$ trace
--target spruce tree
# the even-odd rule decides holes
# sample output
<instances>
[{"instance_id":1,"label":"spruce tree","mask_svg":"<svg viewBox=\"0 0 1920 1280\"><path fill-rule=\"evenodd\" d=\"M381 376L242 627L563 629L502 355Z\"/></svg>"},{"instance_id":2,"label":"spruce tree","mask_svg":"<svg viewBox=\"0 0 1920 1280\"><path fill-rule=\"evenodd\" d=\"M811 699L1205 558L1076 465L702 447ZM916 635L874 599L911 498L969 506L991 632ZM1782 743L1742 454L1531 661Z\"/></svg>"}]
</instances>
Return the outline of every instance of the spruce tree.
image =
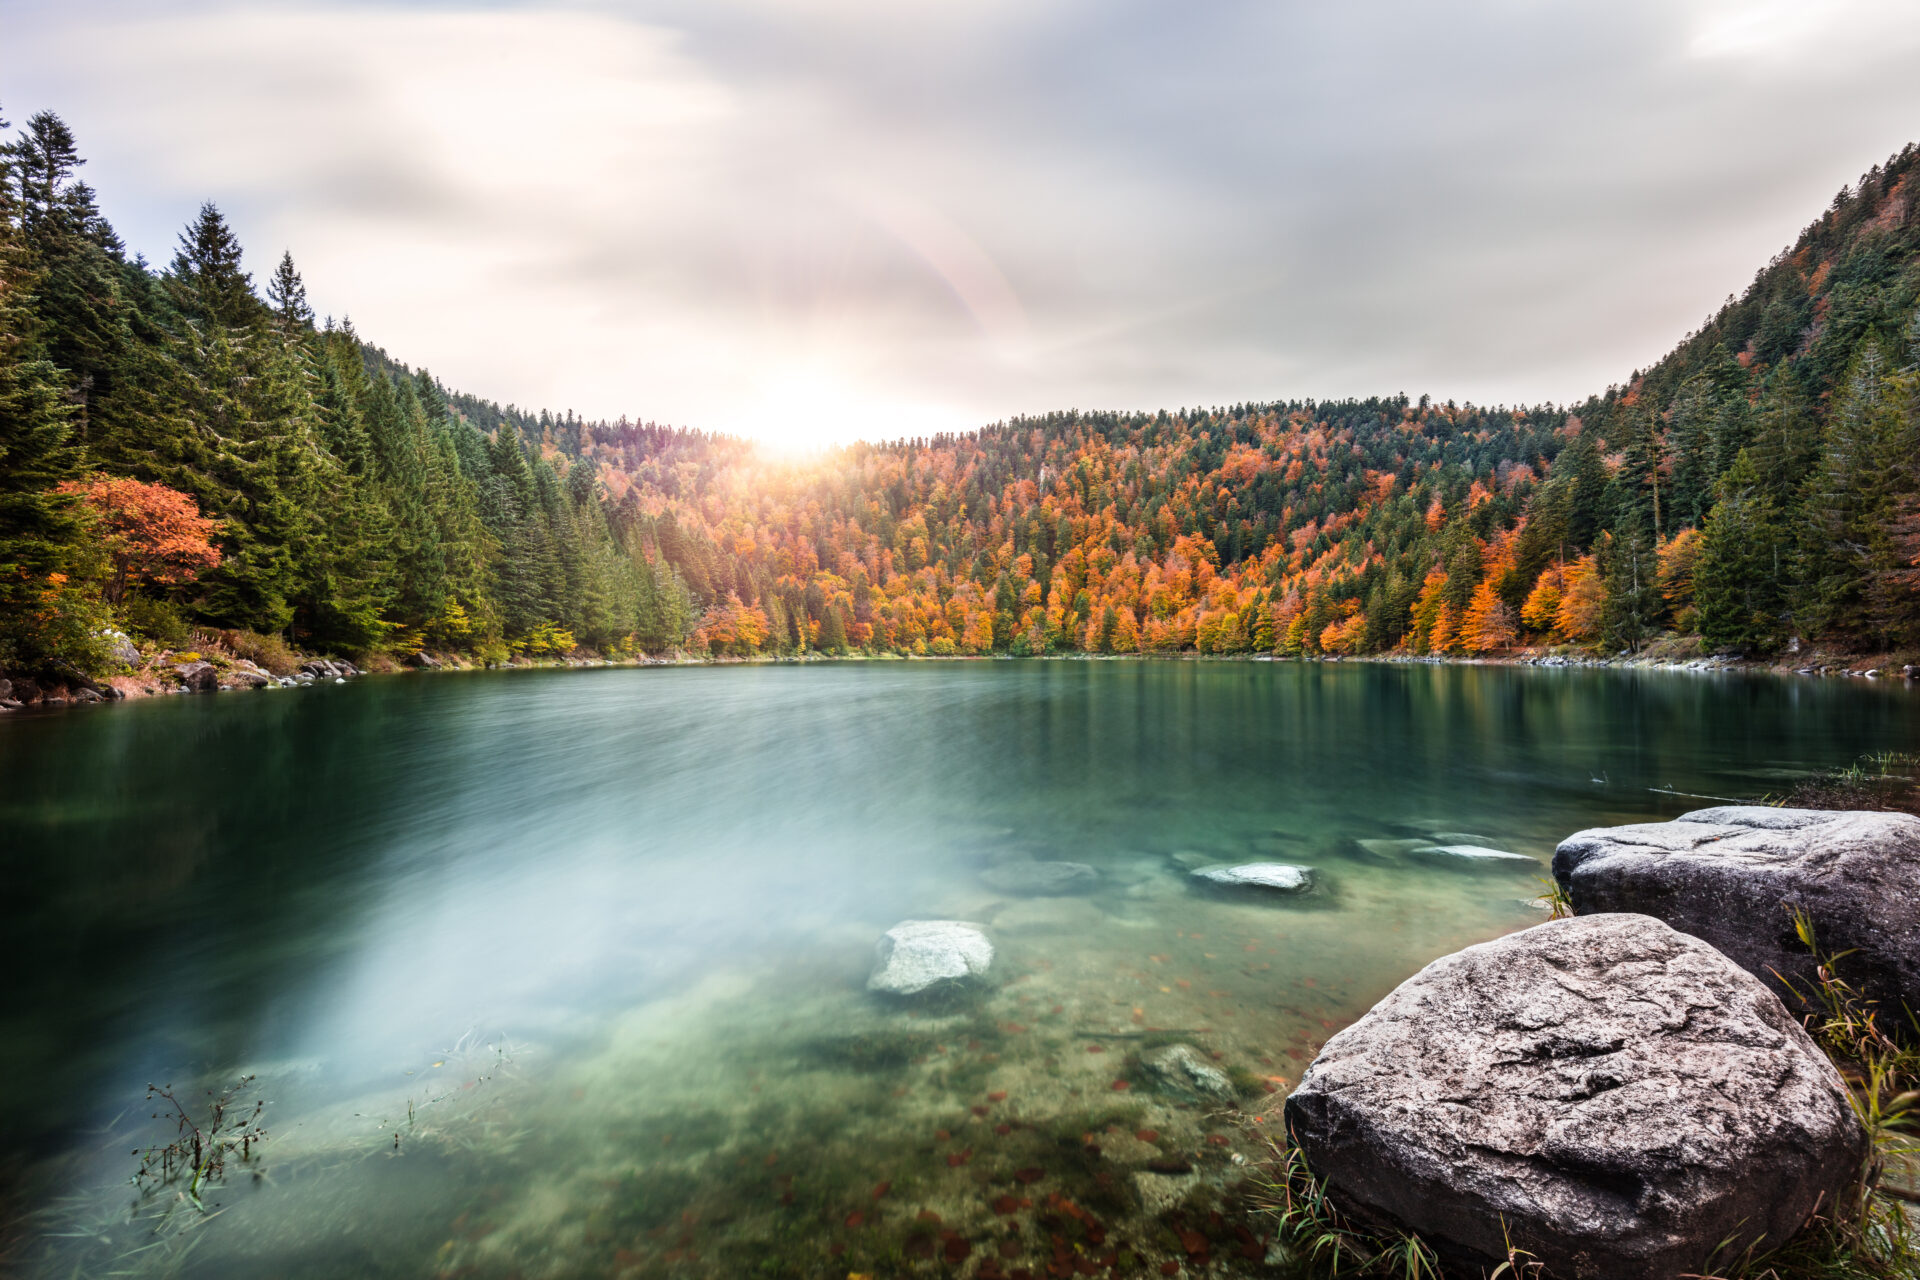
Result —
<instances>
[{"instance_id":1,"label":"spruce tree","mask_svg":"<svg viewBox=\"0 0 1920 1280\"><path fill-rule=\"evenodd\" d=\"M72 435L72 408L64 396L59 370L40 354L31 290L36 283L18 225L21 203L11 198L5 170L0 168L0 619L18 620L28 602L48 588L47 575L66 569L84 534L72 498L55 491L58 484L79 475L84 457Z\"/></svg>"},{"instance_id":2,"label":"spruce tree","mask_svg":"<svg viewBox=\"0 0 1920 1280\"><path fill-rule=\"evenodd\" d=\"M1704 526L1702 551L1693 576L1700 634L1707 643L1721 649L1769 651L1781 642L1785 600L1783 582L1789 550L1786 530L1781 525L1778 512L1749 453L1742 451L1719 483L1719 497Z\"/></svg>"},{"instance_id":3,"label":"spruce tree","mask_svg":"<svg viewBox=\"0 0 1920 1280\"><path fill-rule=\"evenodd\" d=\"M1920 447L1907 381L1895 373L1887 353L1875 337L1863 340L1845 374L1821 436L1818 465L1808 480L1803 501L1800 619L1812 633L1838 627L1870 643L1890 644L1902 623L1896 601L1870 601L1867 588L1897 566L1902 558L1891 534L1902 494L1912 492L1915 450Z\"/></svg>"},{"instance_id":4,"label":"spruce tree","mask_svg":"<svg viewBox=\"0 0 1920 1280\"><path fill-rule=\"evenodd\" d=\"M76 177L83 163L70 129L52 112L39 112L6 150L16 192L19 238L34 272L33 305L44 356L59 368L76 410L72 424L79 440L98 443L107 432L103 402L111 397L131 344L123 292L125 266L119 262L120 242L97 210L93 189Z\"/></svg>"},{"instance_id":5,"label":"spruce tree","mask_svg":"<svg viewBox=\"0 0 1920 1280\"><path fill-rule=\"evenodd\" d=\"M290 250L285 250L268 287L267 298L283 335L291 338L303 330L311 329L314 315L308 303L304 282L294 263Z\"/></svg>"},{"instance_id":6,"label":"spruce tree","mask_svg":"<svg viewBox=\"0 0 1920 1280\"><path fill-rule=\"evenodd\" d=\"M196 218L179 237L171 269L182 309L191 318L231 328L249 327L260 320L265 309L253 293L251 275L242 269L242 248L214 202L204 202Z\"/></svg>"}]
</instances>

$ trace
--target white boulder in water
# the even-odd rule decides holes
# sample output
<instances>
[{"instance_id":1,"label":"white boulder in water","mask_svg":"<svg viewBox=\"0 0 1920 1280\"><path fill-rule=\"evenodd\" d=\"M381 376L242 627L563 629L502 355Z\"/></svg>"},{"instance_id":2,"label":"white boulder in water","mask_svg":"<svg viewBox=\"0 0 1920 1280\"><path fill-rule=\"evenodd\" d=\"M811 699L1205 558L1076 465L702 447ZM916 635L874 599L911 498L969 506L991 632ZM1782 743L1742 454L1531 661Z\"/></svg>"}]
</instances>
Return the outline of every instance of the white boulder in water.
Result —
<instances>
[{"instance_id":1,"label":"white boulder in water","mask_svg":"<svg viewBox=\"0 0 1920 1280\"><path fill-rule=\"evenodd\" d=\"M882 936L876 947L876 962L867 984L870 990L897 995L913 995L944 984L963 982L985 975L995 955L993 945L977 924L958 921L907 921L896 925Z\"/></svg>"},{"instance_id":2,"label":"white boulder in water","mask_svg":"<svg viewBox=\"0 0 1920 1280\"><path fill-rule=\"evenodd\" d=\"M1204 868L1191 872L1191 877L1204 885L1218 888L1260 890L1284 893L1303 892L1312 886L1313 868L1288 864L1262 862Z\"/></svg>"}]
</instances>

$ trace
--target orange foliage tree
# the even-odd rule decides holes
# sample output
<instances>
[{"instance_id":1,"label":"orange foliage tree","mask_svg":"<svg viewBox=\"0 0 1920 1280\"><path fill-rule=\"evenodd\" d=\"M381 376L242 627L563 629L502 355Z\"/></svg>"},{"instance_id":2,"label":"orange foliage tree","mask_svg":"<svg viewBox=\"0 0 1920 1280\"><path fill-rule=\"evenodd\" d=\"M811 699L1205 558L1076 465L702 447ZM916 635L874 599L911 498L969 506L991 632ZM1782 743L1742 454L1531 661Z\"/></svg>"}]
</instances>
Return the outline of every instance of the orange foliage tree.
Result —
<instances>
[{"instance_id":1,"label":"orange foliage tree","mask_svg":"<svg viewBox=\"0 0 1920 1280\"><path fill-rule=\"evenodd\" d=\"M1692 608L1694 593L1694 573L1704 546L1704 539L1697 529L1687 528L1660 544L1657 553L1659 583L1662 594L1677 616L1684 616Z\"/></svg>"},{"instance_id":2,"label":"orange foliage tree","mask_svg":"<svg viewBox=\"0 0 1920 1280\"><path fill-rule=\"evenodd\" d=\"M1565 587L1564 567L1555 563L1542 571L1522 606L1520 619L1524 625L1536 632L1546 634L1554 630Z\"/></svg>"},{"instance_id":3,"label":"orange foliage tree","mask_svg":"<svg viewBox=\"0 0 1920 1280\"><path fill-rule=\"evenodd\" d=\"M1592 555L1587 555L1565 567L1563 574L1564 588L1555 615L1555 631L1566 641L1587 643L1598 638L1603 623L1605 603L1605 585Z\"/></svg>"},{"instance_id":4,"label":"orange foliage tree","mask_svg":"<svg viewBox=\"0 0 1920 1280\"><path fill-rule=\"evenodd\" d=\"M200 573L221 564L221 552L211 541L224 529L221 521L202 517L193 496L159 484L150 484L132 479L99 475L60 484L59 491L77 496L91 515L100 546L113 566L104 594L110 602L120 602L130 586L176 586L196 580Z\"/></svg>"},{"instance_id":5,"label":"orange foliage tree","mask_svg":"<svg viewBox=\"0 0 1920 1280\"><path fill-rule=\"evenodd\" d=\"M1518 635L1512 608L1497 594L1490 575L1478 585L1467 610L1462 630L1462 639L1471 651L1486 652L1510 648L1517 642Z\"/></svg>"}]
</instances>

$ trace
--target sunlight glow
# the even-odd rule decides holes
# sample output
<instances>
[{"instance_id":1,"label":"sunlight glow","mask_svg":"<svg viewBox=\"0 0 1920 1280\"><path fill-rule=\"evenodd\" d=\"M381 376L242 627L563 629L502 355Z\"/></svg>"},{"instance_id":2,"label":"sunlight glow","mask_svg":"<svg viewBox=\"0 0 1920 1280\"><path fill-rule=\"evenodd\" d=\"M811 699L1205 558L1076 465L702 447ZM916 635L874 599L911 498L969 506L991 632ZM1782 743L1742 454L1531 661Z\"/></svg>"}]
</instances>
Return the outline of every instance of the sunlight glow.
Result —
<instances>
[{"instance_id":1,"label":"sunlight glow","mask_svg":"<svg viewBox=\"0 0 1920 1280\"><path fill-rule=\"evenodd\" d=\"M856 381L838 372L824 360L792 363L773 370L759 382L759 397L750 412L727 429L757 438L769 455L795 461L829 448L862 439L873 441L970 429L978 424L949 406L905 403L861 392Z\"/></svg>"}]
</instances>

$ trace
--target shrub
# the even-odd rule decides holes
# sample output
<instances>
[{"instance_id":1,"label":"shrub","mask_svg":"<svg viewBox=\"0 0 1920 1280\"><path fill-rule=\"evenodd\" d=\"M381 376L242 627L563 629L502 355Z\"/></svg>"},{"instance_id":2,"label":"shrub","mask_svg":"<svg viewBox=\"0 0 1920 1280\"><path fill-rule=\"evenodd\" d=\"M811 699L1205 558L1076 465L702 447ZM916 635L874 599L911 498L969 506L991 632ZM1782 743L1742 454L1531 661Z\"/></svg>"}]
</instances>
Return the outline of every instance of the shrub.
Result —
<instances>
[{"instance_id":1,"label":"shrub","mask_svg":"<svg viewBox=\"0 0 1920 1280\"><path fill-rule=\"evenodd\" d=\"M299 669L301 658L278 634L265 635L247 630L231 630L218 633L225 649L236 658L250 661L276 676L289 676Z\"/></svg>"},{"instance_id":2,"label":"shrub","mask_svg":"<svg viewBox=\"0 0 1920 1280\"><path fill-rule=\"evenodd\" d=\"M170 602L138 596L131 596L122 603L121 612L126 628L132 633L170 648L186 644L190 638L190 629L177 606Z\"/></svg>"}]
</instances>

